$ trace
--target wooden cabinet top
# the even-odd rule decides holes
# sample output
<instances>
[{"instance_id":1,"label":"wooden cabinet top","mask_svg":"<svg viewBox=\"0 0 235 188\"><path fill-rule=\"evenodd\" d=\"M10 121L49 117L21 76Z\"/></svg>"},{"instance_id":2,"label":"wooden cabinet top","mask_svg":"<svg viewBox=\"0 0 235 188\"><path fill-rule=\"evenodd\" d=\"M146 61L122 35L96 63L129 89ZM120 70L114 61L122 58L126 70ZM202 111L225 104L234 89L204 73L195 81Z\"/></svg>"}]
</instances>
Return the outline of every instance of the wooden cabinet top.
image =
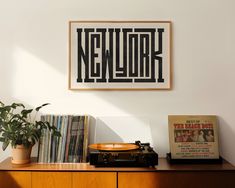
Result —
<instances>
[{"instance_id":1,"label":"wooden cabinet top","mask_svg":"<svg viewBox=\"0 0 235 188\"><path fill-rule=\"evenodd\" d=\"M154 171L158 172L169 171L231 171L235 172L235 167L226 161L225 161L221 164L190 164L184 165L174 164L176 165L169 164L165 158L159 158L159 163L157 166L148 168L144 167L96 167L92 165L89 165L89 163L53 163L47 164L37 163L33 161L29 164L25 165L15 165L11 164L11 158L8 158L1 163L0 164L0 171L86 171L115 172L150 172Z\"/></svg>"}]
</instances>

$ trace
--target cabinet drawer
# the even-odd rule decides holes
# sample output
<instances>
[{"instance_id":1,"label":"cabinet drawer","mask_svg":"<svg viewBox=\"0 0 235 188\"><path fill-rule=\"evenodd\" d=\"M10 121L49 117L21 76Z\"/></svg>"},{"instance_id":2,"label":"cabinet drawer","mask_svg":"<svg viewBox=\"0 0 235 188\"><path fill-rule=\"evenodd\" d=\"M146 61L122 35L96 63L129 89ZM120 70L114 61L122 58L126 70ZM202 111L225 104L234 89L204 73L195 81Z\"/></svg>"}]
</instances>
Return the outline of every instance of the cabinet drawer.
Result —
<instances>
[{"instance_id":1,"label":"cabinet drawer","mask_svg":"<svg viewBox=\"0 0 235 188\"><path fill-rule=\"evenodd\" d=\"M0 187L3 188L31 188L31 172L17 172L11 171L13 172L7 171L1 171L0 174Z\"/></svg>"},{"instance_id":2,"label":"cabinet drawer","mask_svg":"<svg viewBox=\"0 0 235 188\"><path fill-rule=\"evenodd\" d=\"M116 188L117 183L116 176L117 178L117 173L115 172L74 172L72 175L73 188Z\"/></svg>"},{"instance_id":3,"label":"cabinet drawer","mask_svg":"<svg viewBox=\"0 0 235 188\"><path fill-rule=\"evenodd\" d=\"M235 187L235 180L234 182L235 177L234 172L203 172L196 172L142 172L122 172L118 173L118 187L121 188L133 188L131 187L138 188L173 188L171 187L178 188L186 187L195 188L206 188L210 187L217 188L222 188L222 187L226 188Z\"/></svg>"},{"instance_id":4,"label":"cabinet drawer","mask_svg":"<svg viewBox=\"0 0 235 188\"><path fill-rule=\"evenodd\" d=\"M71 172L32 172L32 188L70 188L72 187L71 178L72 177Z\"/></svg>"}]
</instances>

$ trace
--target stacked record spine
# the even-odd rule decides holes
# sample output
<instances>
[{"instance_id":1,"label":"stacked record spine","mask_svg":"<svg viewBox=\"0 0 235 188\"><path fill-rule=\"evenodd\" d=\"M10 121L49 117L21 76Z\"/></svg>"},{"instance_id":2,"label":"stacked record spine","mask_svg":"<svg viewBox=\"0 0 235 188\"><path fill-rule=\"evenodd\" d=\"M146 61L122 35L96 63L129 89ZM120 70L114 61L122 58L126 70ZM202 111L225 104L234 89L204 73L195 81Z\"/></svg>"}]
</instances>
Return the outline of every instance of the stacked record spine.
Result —
<instances>
[{"instance_id":1,"label":"stacked record spine","mask_svg":"<svg viewBox=\"0 0 235 188\"><path fill-rule=\"evenodd\" d=\"M72 163L87 162L88 137L89 124L88 121L88 116L82 115L84 116L66 115L42 115L40 120L47 121L52 125L56 127L59 132L60 130L61 137L54 137L49 130L43 130L42 135L39 142L38 151L38 162L41 163L65 163L63 162Z\"/></svg>"}]
</instances>

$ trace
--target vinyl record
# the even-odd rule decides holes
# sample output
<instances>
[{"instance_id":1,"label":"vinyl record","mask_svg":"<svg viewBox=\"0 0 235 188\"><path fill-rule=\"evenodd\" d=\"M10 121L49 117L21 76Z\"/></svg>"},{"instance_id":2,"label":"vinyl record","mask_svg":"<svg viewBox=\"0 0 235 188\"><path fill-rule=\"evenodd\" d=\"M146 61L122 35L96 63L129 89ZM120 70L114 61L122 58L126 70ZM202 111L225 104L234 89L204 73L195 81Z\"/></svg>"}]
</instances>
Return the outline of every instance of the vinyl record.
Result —
<instances>
[{"instance_id":1,"label":"vinyl record","mask_svg":"<svg viewBox=\"0 0 235 188\"><path fill-rule=\"evenodd\" d=\"M97 144L93 144L89 145L89 148L92 149L104 151L123 151L134 150L139 148L139 146L135 144L125 143L95 143Z\"/></svg>"}]
</instances>

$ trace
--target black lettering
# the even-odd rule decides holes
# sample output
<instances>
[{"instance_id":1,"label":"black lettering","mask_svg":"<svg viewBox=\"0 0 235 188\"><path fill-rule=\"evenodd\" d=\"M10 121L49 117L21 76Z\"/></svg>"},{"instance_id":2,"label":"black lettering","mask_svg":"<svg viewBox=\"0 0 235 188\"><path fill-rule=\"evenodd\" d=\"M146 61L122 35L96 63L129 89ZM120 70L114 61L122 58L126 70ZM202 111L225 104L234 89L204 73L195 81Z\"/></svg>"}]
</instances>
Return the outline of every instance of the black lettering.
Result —
<instances>
[{"instance_id":1,"label":"black lettering","mask_svg":"<svg viewBox=\"0 0 235 188\"><path fill-rule=\"evenodd\" d=\"M149 77L149 35L147 34L140 34L140 77L145 77L143 76ZM144 76L144 70L146 74Z\"/></svg>"},{"instance_id":2,"label":"black lettering","mask_svg":"<svg viewBox=\"0 0 235 188\"><path fill-rule=\"evenodd\" d=\"M95 64L95 58L99 57L98 56L98 53L95 53L95 45L96 43L96 48L100 48L100 35L98 34L92 34L91 37L91 76L94 77L99 77L100 75L100 63L96 62ZM95 70L96 68L96 72Z\"/></svg>"},{"instance_id":3,"label":"black lettering","mask_svg":"<svg viewBox=\"0 0 235 188\"><path fill-rule=\"evenodd\" d=\"M132 77L137 77L138 75L138 35L136 34L130 34L129 37L129 76ZM134 57L133 59L133 55L134 53ZM133 46L134 44L134 48Z\"/></svg>"},{"instance_id":4,"label":"black lettering","mask_svg":"<svg viewBox=\"0 0 235 188\"><path fill-rule=\"evenodd\" d=\"M103 83L124 83L139 82L152 83L157 82L161 83L164 82L163 73L163 40L164 28L95 28L77 28L77 73L76 82Z\"/></svg>"}]
</instances>

